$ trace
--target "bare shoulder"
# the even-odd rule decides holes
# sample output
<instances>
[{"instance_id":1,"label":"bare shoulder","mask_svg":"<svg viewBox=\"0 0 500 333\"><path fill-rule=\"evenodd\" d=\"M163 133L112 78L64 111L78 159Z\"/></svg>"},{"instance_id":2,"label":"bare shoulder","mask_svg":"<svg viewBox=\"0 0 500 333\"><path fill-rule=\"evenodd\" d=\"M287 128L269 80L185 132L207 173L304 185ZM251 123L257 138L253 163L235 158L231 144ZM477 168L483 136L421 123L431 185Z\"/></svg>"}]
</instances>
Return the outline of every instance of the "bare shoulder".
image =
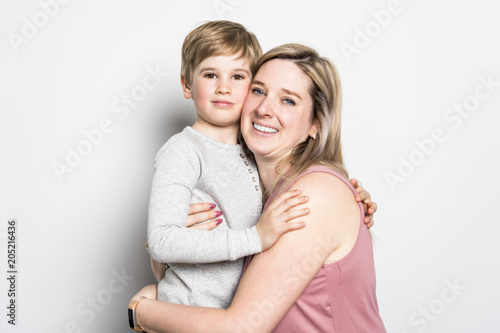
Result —
<instances>
[{"instance_id":1,"label":"bare shoulder","mask_svg":"<svg viewBox=\"0 0 500 333\"><path fill-rule=\"evenodd\" d=\"M355 195L349 187L339 178L331 174L323 172L313 172L298 179L291 187L291 189L299 189L301 194L310 197L306 207L311 208L311 212L305 220L307 225L305 229L315 233L317 237L323 237L331 242L332 248L337 250L341 249L345 246L351 246L355 240L359 226L361 216L361 212L358 204L355 200Z\"/></svg>"},{"instance_id":2,"label":"bare shoulder","mask_svg":"<svg viewBox=\"0 0 500 333\"><path fill-rule=\"evenodd\" d=\"M328 200L330 203L333 198L337 203L340 199L344 204L350 202L355 203L355 195L344 181L334 175L324 172L313 172L298 179L290 188L291 190L298 189L305 195L309 196L313 201L320 200L318 201Z\"/></svg>"}]
</instances>

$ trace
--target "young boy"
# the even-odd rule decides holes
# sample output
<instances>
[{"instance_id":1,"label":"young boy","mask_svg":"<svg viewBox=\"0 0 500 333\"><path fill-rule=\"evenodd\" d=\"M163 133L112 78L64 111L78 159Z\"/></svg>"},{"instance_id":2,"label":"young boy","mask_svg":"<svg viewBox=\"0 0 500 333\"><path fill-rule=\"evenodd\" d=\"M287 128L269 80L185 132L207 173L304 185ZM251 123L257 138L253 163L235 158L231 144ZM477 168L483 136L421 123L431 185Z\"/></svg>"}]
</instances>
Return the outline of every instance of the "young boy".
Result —
<instances>
[{"instance_id":1,"label":"young boy","mask_svg":"<svg viewBox=\"0 0 500 333\"><path fill-rule=\"evenodd\" d=\"M226 308L230 305L240 277L245 257L263 251L255 224L261 215L262 197L258 173L253 159L238 143L239 125L242 106L247 95L255 66L262 52L256 37L239 24L226 21L214 21L202 25L191 32L185 39L182 49L181 83L185 97L194 101L197 117L194 125L171 137L157 154L150 201L148 221L148 249L153 260L160 263L168 263L169 268L158 286L158 300L195 306ZM213 202L218 206L218 217L224 213L224 222L211 232L185 228L190 203ZM291 229L303 227L297 223Z\"/></svg>"}]
</instances>

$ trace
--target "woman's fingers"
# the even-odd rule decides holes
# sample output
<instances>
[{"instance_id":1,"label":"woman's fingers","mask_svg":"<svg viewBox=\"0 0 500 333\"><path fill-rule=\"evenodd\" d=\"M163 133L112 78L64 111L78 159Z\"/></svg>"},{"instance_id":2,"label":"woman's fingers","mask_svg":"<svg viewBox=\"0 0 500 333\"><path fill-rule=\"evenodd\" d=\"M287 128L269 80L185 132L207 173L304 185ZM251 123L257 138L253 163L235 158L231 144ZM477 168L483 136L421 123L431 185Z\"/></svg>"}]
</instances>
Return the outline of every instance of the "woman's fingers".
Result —
<instances>
[{"instance_id":1,"label":"woman's fingers","mask_svg":"<svg viewBox=\"0 0 500 333\"><path fill-rule=\"evenodd\" d=\"M215 208L215 204L203 203L201 204L191 204L190 207L189 214L187 220L186 227L190 227L196 224L214 219L221 216L223 212L216 210L212 210Z\"/></svg>"},{"instance_id":2,"label":"woman's fingers","mask_svg":"<svg viewBox=\"0 0 500 333\"><path fill-rule=\"evenodd\" d=\"M208 222L194 225L190 227L192 229L205 230L207 231L215 229L217 226L221 224L223 220L221 219L217 219Z\"/></svg>"},{"instance_id":3,"label":"woman's fingers","mask_svg":"<svg viewBox=\"0 0 500 333\"><path fill-rule=\"evenodd\" d=\"M187 220L186 227L201 230L211 230L215 228L222 223L223 219L215 219L222 215L222 211L214 210L217 205L210 203L200 203L196 204L191 204L189 208L189 214Z\"/></svg>"},{"instance_id":4,"label":"woman's fingers","mask_svg":"<svg viewBox=\"0 0 500 333\"><path fill-rule=\"evenodd\" d=\"M222 215L222 211L217 211L213 211L203 212L195 214L190 215L188 216L186 226L189 227L199 223L208 221L217 218Z\"/></svg>"},{"instance_id":5,"label":"woman's fingers","mask_svg":"<svg viewBox=\"0 0 500 333\"><path fill-rule=\"evenodd\" d=\"M202 212L209 211L215 208L216 206L215 204L211 203L199 203L195 204L191 204L189 207L189 210L188 215L194 214Z\"/></svg>"}]
</instances>

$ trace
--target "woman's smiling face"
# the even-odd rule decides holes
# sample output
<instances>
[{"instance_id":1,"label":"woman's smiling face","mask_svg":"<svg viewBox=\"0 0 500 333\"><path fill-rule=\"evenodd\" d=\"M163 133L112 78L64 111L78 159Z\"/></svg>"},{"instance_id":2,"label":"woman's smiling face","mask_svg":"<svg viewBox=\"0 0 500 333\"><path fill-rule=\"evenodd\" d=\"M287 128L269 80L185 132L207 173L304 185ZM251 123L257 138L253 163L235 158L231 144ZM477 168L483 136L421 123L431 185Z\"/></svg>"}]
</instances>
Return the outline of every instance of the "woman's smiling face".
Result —
<instances>
[{"instance_id":1,"label":"woman's smiling face","mask_svg":"<svg viewBox=\"0 0 500 333\"><path fill-rule=\"evenodd\" d=\"M312 112L313 102L309 92L311 83L310 79L293 61L278 59L273 59L263 64L255 76L248 95L243 106L241 124L241 131L247 145L256 156L278 161L290 153L296 145L304 141L316 130L316 126L312 126Z\"/></svg>"}]
</instances>

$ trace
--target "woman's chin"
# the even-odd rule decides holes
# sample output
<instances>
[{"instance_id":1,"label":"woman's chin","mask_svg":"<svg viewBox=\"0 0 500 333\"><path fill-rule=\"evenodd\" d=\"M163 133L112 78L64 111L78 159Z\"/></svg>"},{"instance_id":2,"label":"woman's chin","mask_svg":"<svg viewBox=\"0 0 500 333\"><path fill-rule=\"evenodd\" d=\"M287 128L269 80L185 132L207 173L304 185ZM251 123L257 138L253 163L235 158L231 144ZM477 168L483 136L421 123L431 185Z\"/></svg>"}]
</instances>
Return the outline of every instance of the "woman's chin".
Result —
<instances>
[{"instance_id":1,"label":"woman's chin","mask_svg":"<svg viewBox=\"0 0 500 333\"><path fill-rule=\"evenodd\" d=\"M271 151L269 148L269 146L263 143L252 142L252 140L250 143L245 140L246 144L252 153L256 156L265 156L272 152Z\"/></svg>"},{"instance_id":2,"label":"woman's chin","mask_svg":"<svg viewBox=\"0 0 500 333\"><path fill-rule=\"evenodd\" d=\"M247 145L250 150L256 157L269 158L270 158L276 155L276 147L274 147L270 146L269 142L259 142L251 141L250 143L246 142Z\"/></svg>"}]
</instances>

